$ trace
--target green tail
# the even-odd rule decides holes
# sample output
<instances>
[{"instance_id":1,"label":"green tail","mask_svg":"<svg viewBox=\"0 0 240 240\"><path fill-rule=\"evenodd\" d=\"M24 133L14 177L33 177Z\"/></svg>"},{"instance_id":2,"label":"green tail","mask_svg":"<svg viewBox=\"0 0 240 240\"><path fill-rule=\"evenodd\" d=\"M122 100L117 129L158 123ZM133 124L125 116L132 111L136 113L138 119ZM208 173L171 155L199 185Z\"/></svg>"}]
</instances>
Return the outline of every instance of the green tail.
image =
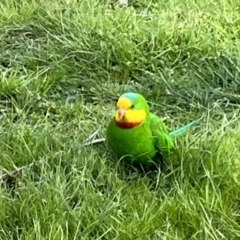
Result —
<instances>
[{"instance_id":1,"label":"green tail","mask_svg":"<svg viewBox=\"0 0 240 240\"><path fill-rule=\"evenodd\" d=\"M196 119L198 120L195 120L180 128L176 130L169 133L169 135L173 138L177 137L181 135L186 132L189 128L195 124L200 121L200 119Z\"/></svg>"}]
</instances>

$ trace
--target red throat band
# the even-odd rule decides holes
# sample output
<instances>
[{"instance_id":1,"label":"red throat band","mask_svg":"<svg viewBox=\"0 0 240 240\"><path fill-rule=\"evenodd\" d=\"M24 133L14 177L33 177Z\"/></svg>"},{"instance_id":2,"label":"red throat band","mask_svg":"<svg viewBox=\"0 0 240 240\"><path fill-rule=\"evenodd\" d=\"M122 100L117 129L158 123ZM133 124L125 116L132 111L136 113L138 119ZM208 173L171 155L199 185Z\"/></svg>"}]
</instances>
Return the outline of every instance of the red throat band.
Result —
<instances>
[{"instance_id":1,"label":"red throat band","mask_svg":"<svg viewBox=\"0 0 240 240\"><path fill-rule=\"evenodd\" d=\"M126 129L132 128L142 123L140 122L124 122L116 121L116 125L121 128Z\"/></svg>"}]
</instances>

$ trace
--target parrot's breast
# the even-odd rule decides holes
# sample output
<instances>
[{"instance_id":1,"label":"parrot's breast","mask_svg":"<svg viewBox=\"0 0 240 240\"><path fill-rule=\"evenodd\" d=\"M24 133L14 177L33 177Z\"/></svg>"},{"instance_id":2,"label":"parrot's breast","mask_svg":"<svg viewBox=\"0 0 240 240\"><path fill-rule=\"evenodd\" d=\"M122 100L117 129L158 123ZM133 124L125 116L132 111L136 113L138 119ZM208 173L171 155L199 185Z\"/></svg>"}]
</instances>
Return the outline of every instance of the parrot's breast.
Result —
<instances>
[{"instance_id":1,"label":"parrot's breast","mask_svg":"<svg viewBox=\"0 0 240 240\"><path fill-rule=\"evenodd\" d=\"M144 122L139 125L132 128L126 128L124 129L118 126L114 120L110 122L107 131L107 137L108 143L115 153L117 154L118 158L123 158L127 160L141 163L146 164L151 161L151 160L156 154L155 143L155 139L152 135L152 133L148 122Z\"/></svg>"}]
</instances>

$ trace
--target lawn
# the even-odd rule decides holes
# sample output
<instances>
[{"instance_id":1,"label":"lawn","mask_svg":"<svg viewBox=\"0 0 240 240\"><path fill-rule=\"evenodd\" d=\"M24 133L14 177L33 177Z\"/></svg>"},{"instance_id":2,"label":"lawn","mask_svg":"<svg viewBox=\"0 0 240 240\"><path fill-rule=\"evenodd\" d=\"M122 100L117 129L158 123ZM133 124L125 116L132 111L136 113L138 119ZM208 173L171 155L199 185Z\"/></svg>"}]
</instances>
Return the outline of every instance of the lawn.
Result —
<instances>
[{"instance_id":1,"label":"lawn","mask_svg":"<svg viewBox=\"0 0 240 240\"><path fill-rule=\"evenodd\" d=\"M2 0L0 4L0 110L1 158L0 171L1 184L0 209L0 239L15 240L49 239L53 240L68 239L133 239L200 240L215 239L240 240L240 48L240 1L222 0L175 0L165 1L129 0L129 8L118 7L117 0ZM114 113L116 100L123 93L129 91L139 92L145 96L153 112L162 117L169 129L173 130L197 118L201 118L200 122L175 141L176 148L165 161L164 167L144 174L136 169L123 167L116 159L105 143L83 146L84 141L95 131L100 130L96 138L105 137L106 127Z\"/></svg>"}]
</instances>

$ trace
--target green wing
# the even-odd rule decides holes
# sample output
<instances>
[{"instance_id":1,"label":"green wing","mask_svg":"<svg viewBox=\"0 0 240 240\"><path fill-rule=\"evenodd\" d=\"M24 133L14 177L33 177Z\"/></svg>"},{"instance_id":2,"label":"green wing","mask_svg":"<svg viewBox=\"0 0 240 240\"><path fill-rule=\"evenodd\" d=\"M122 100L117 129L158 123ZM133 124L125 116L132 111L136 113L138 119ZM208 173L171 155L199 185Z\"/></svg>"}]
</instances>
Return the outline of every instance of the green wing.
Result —
<instances>
[{"instance_id":1,"label":"green wing","mask_svg":"<svg viewBox=\"0 0 240 240\"><path fill-rule=\"evenodd\" d=\"M172 139L167 128L162 119L151 113L150 114L150 126L152 133L152 134L156 139L156 149L161 151L162 152L169 152L174 146L173 140Z\"/></svg>"}]
</instances>

